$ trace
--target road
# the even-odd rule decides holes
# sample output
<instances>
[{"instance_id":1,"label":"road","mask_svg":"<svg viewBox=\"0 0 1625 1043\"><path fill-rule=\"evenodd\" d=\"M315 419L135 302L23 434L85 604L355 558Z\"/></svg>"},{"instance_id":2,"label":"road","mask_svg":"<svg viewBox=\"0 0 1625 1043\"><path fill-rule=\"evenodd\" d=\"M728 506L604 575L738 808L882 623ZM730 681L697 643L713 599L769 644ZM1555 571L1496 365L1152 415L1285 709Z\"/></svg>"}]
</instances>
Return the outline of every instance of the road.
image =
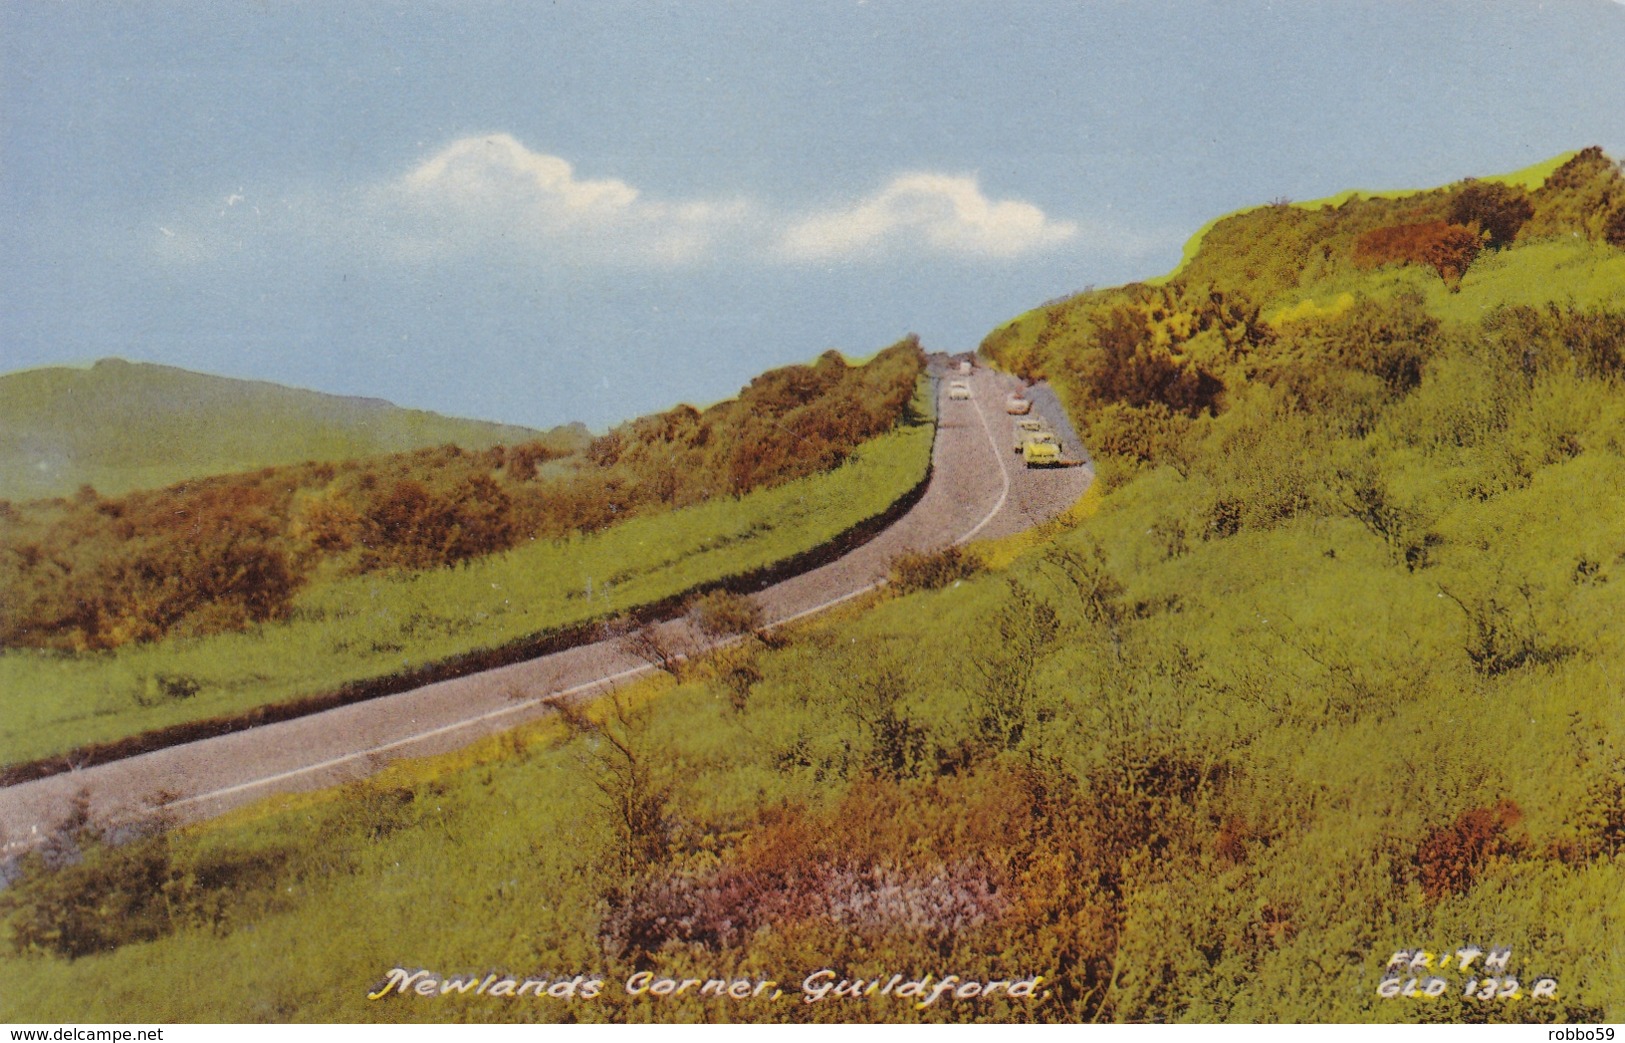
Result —
<instances>
[{"instance_id":1,"label":"road","mask_svg":"<svg viewBox=\"0 0 1625 1043\"><path fill-rule=\"evenodd\" d=\"M0 789L0 858L14 856L44 840L66 817L78 793L87 796L93 821L112 823L142 819L161 807L173 821L202 820L274 794L320 788L364 777L395 759L443 753L550 713L554 702L607 690L654 669L619 640L606 640L524 662L306 716L168 748ZM891 527L843 557L754 594L771 626L792 622L864 594L883 583L896 554L1015 533L1058 515L1082 495L1094 475L1089 467L1029 471L1011 451L1015 426L1002 407L1015 379L980 367L971 377L944 376L939 385L939 419L931 481L920 501ZM656 628L665 645L701 650L702 641L683 619ZM969 379L974 393L970 400L951 400L945 395L949 379ZM1055 399L1039 397L1040 410Z\"/></svg>"}]
</instances>

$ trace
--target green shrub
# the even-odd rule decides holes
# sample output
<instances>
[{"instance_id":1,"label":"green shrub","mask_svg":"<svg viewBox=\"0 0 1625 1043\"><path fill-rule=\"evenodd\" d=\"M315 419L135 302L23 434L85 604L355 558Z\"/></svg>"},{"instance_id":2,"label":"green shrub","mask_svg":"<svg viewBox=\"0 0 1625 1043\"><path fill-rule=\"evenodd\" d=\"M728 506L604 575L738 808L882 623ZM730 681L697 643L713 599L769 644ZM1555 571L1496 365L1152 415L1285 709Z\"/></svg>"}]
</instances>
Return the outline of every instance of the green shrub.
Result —
<instances>
[{"instance_id":1,"label":"green shrub","mask_svg":"<svg viewBox=\"0 0 1625 1043\"><path fill-rule=\"evenodd\" d=\"M13 879L0 894L0 921L8 927L11 950L24 955L51 955L73 960L160 938L190 927L219 937L275 907L274 885L286 857L280 852L177 854L175 839L158 824L145 829L113 831L91 824L82 801L42 847L25 856L13 871Z\"/></svg>"},{"instance_id":2,"label":"green shrub","mask_svg":"<svg viewBox=\"0 0 1625 1043\"><path fill-rule=\"evenodd\" d=\"M761 627L764 617L760 606L752 597L723 590L716 590L693 599L689 608L689 616L701 632L713 638L726 637L753 632Z\"/></svg>"},{"instance_id":3,"label":"green shrub","mask_svg":"<svg viewBox=\"0 0 1625 1043\"><path fill-rule=\"evenodd\" d=\"M1372 268L1391 263L1423 265L1432 268L1449 286L1457 286L1485 242L1473 228L1441 220L1379 228L1363 234L1356 240L1354 258L1358 266Z\"/></svg>"},{"instance_id":4,"label":"green shrub","mask_svg":"<svg viewBox=\"0 0 1625 1043\"><path fill-rule=\"evenodd\" d=\"M907 552L895 556L890 565L889 583L894 593L905 594L926 590L940 589L981 572L981 562L958 546L950 546L933 551Z\"/></svg>"}]
</instances>

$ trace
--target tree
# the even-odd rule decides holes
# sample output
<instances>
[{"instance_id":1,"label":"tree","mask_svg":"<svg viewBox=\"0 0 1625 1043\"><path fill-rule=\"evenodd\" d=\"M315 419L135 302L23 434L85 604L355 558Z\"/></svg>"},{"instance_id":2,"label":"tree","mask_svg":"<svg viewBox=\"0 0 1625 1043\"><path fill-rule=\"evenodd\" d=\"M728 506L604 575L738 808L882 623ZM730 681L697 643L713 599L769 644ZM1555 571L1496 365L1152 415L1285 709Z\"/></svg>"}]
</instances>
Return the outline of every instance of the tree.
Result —
<instances>
[{"instance_id":1,"label":"tree","mask_svg":"<svg viewBox=\"0 0 1625 1043\"><path fill-rule=\"evenodd\" d=\"M906 704L912 688L912 673L895 661L880 659L848 671L849 682L841 688L841 705L850 719L857 723L868 739L865 763L871 775L896 780L915 775L923 760L926 748L926 731L908 714Z\"/></svg>"},{"instance_id":2,"label":"tree","mask_svg":"<svg viewBox=\"0 0 1625 1043\"><path fill-rule=\"evenodd\" d=\"M1490 249L1498 249L1511 244L1519 231L1534 213L1533 205L1522 189L1502 184L1472 181L1452 199L1447 216L1451 223L1475 229L1481 233Z\"/></svg>"},{"instance_id":3,"label":"tree","mask_svg":"<svg viewBox=\"0 0 1625 1043\"><path fill-rule=\"evenodd\" d=\"M1480 233L1464 225L1440 220L1380 227L1361 234L1356 241L1354 256L1357 266L1368 268L1390 263L1417 264L1432 267L1448 285L1456 286L1484 244Z\"/></svg>"},{"instance_id":4,"label":"tree","mask_svg":"<svg viewBox=\"0 0 1625 1043\"><path fill-rule=\"evenodd\" d=\"M567 727L582 744L591 782L600 793L599 806L607 818L612 836L611 869L621 881L630 881L638 875L664 863L670 854L673 824L669 810L674 785L663 765L653 754L646 737L653 710L649 703L636 708L624 693L615 693L602 702L608 709L602 720L590 715L585 708L565 701L556 704Z\"/></svg>"}]
</instances>

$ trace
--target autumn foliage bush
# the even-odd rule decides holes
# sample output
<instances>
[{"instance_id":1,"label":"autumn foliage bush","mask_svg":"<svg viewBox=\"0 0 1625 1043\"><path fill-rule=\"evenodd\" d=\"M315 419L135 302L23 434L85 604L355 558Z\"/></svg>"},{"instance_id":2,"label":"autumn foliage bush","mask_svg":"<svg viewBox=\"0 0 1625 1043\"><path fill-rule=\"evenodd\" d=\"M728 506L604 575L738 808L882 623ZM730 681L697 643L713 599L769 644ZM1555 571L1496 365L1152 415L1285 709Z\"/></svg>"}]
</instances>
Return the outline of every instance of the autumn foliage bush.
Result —
<instances>
[{"instance_id":1,"label":"autumn foliage bush","mask_svg":"<svg viewBox=\"0 0 1625 1043\"><path fill-rule=\"evenodd\" d=\"M176 634L218 633L286 618L301 588L325 576L449 567L535 539L555 539L596 531L634 515L775 486L834 466L861 444L903 420L924 360L912 337L857 368L830 352L813 365L771 370L730 400L702 411L685 406L624 425L579 452L547 440L474 452L450 445L339 463L312 463L216 477L109 499L87 487L74 497L7 506L0 520L0 646L75 650L106 649Z\"/></svg>"},{"instance_id":2,"label":"autumn foliage bush","mask_svg":"<svg viewBox=\"0 0 1625 1043\"><path fill-rule=\"evenodd\" d=\"M1452 824L1434 830L1425 837L1417 848L1415 859L1418 880L1426 897L1435 902L1447 895L1464 893L1472 887L1479 873L1493 857L1514 852L1518 848L1507 832L1522 820L1522 812L1515 803L1503 799L1493 807L1476 807L1463 812Z\"/></svg>"},{"instance_id":3,"label":"autumn foliage bush","mask_svg":"<svg viewBox=\"0 0 1625 1043\"><path fill-rule=\"evenodd\" d=\"M828 834L795 815L768 824L739 859L709 873L660 872L645 880L626 902L612 909L600 926L603 945L618 958L656 952L668 945L699 946L716 951L744 946L765 925L789 926L796 921L820 920L846 931L880 938L901 933L939 944L972 930L999 915L1006 903L999 874L975 855L934 865L900 866L862 849L835 850L817 837Z\"/></svg>"},{"instance_id":4,"label":"autumn foliage bush","mask_svg":"<svg viewBox=\"0 0 1625 1043\"><path fill-rule=\"evenodd\" d=\"M1458 283L1485 243L1483 238L1470 227L1441 220L1377 228L1362 235L1355 242L1354 259L1357 266L1371 268L1391 263L1420 265L1432 268L1448 284Z\"/></svg>"},{"instance_id":5,"label":"autumn foliage bush","mask_svg":"<svg viewBox=\"0 0 1625 1043\"><path fill-rule=\"evenodd\" d=\"M268 881L240 878L251 902L287 901L293 908L258 924L255 945L301 958L275 967L289 1017L489 1018L490 1007L368 1002L363 990L332 990L359 951L474 953L477 963L444 971L533 966L539 953L614 981L638 970L679 979L773 974L786 980L784 1003L710 1006L690 994L660 1005L610 988L592 1005L526 1009L526 1016L607 1020L1276 1022L1617 1021L1623 994L1606 963L1574 955L1612 952L1625 847L1625 759L1617 739L1625 408L1618 393L1625 325L1607 280L1567 279L1564 269L1517 268L1523 244L1544 217L1579 220L1585 200L1604 198L1611 165L1578 159L1496 263L1514 271L1554 271L1549 303L1482 309L1472 287L1448 296L1429 273L1350 269L1354 239L1376 228L1455 220L1458 186L1422 201L1355 200L1323 212L1270 206L1223 232L1218 300L1186 284L1121 288L1047 305L987 342L990 353L1056 379L1099 458L1132 471L1042 551L934 591L952 562L935 560L913 594L742 643L701 665L679 685L662 676L639 719L615 711L556 747L462 766L379 799L350 794L285 816L197 831L232 858L269 846L268 836L311 853ZM134 992L105 1000L98 985L158 965L216 990L145 997L171 1019L250 1020L265 1011L261 965L232 958L243 940L152 930L150 902L126 902L100 881L28 869L14 926L49 923L40 902L76 917L103 901L151 942L74 963L52 956L18 960L13 970L20 1011L128 1016ZM1384 999L1375 988L1396 948L1494 944L1524 984L1524 1002ZM1045 975L1034 1003L912 1003L795 996L796 978L828 966L839 977ZM680 495L671 453L710 459L698 410L605 438L594 462L629 505L640 482ZM1302 266L1320 266L1349 304L1304 310L1275 329L1233 287L1294 286ZM1193 413L1155 393L1157 366L1200 369L1224 387ZM525 909L516 932L503 917L400 917L450 896L471 908ZM1103 373L1103 335L1146 358L1124 374ZM1560 979L1559 996L1534 1002L1527 987L1542 974ZM127 877L146 890L176 878L132 865ZM767 399L829 376L766 382ZM327 858L343 868L328 881L301 868ZM1602 248L1542 256L1615 260Z\"/></svg>"},{"instance_id":6,"label":"autumn foliage bush","mask_svg":"<svg viewBox=\"0 0 1625 1043\"><path fill-rule=\"evenodd\" d=\"M1451 200L1448 219L1453 224L1478 229L1489 247L1498 249L1511 244L1519 231L1533 214L1533 206L1526 192L1519 188L1496 183L1475 181L1468 184Z\"/></svg>"}]
</instances>

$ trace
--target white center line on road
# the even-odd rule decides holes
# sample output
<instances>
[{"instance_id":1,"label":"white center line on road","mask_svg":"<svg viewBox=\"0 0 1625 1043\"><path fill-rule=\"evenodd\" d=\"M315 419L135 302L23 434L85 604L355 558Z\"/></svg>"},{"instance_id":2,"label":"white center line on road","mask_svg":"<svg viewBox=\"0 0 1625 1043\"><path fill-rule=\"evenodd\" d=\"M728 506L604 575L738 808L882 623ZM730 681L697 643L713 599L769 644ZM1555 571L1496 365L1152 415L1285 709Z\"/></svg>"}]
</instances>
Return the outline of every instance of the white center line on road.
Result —
<instances>
[{"instance_id":1,"label":"white center line on road","mask_svg":"<svg viewBox=\"0 0 1625 1043\"><path fill-rule=\"evenodd\" d=\"M998 452L997 440L978 401L973 399L989 442L995 461L999 463L1002 488L1000 496L989 512L969 531L953 541L953 546L963 545L989 524L1004 507L1010 491L1009 475ZM768 625L770 627L782 626L823 611L836 605L868 593L885 585L889 580L882 579L867 586L808 609L803 610Z\"/></svg>"},{"instance_id":2,"label":"white center line on road","mask_svg":"<svg viewBox=\"0 0 1625 1043\"><path fill-rule=\"evenodd\" d=\"M564 698L604 685L614 685L655 669L649 664L576 685L558 692L530 699L393 741L250 781L168 802L161 808L175 808L227 796L384 753Z\"/></svg>"},{"instance_id":3,"label":"white center line on road","mask_svg":"<svg viewBox=\"0 0 1625 1043\"><path fill-rule=\"evenodd\" d=\"M563 699L600 687L611 687L654 670L653 665L643 665L579 684L557 692L530 699L388 742L275 774L175 800L150 810L149 814L223 798L383 754ZM971 399L985 432L994 461L999 465L1002 488L996 503L974 527L952 542L955 547L972 539L996 517L1006 504L1011 486L1008 468L998 449L998 443L979 399ZM782 627L883 587L888 580L882 579L857 590L849 592L765 625L769 627ZM735 642L737 637L704 646L697 651L707 652Z\"/></svg>"},{"instance_id":4,"label":"white center line on road","mask_svg":"<svg viewBox=\"0 0 1625 1043\"><path fill-rule=\"evenodd\" d=\"M1009 472L1005 459L999 451L998 443L979 399L973 398L972 403L976 408L989 442L994 459L999 465L1002 487L1000 496L992 509L975 527L955 541L953 545L958 546L967 542L988 525L1003 508L1007 500L1011 486Z\"/></svg>"}]
</instances>

